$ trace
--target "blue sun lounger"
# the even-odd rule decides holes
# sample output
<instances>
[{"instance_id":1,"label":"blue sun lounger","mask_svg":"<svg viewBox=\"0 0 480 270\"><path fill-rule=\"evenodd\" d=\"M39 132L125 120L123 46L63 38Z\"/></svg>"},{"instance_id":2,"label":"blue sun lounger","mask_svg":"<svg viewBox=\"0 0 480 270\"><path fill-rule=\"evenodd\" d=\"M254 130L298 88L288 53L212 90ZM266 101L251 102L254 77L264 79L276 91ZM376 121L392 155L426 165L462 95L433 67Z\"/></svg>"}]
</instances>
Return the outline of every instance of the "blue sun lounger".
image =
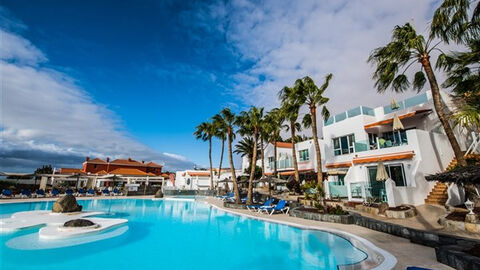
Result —
<instances>
[{"instance_id":1,"label":"blue sun lounger","mask_svg":"<svg viewBox=\"0 0 480 270\"><path fill-rule=\"evenodd\" d=\"M37 198L44 197L46 196L45 191L43 189L40 189L36 190L35 194Z\"/></svg>"},{"instance_id":2,"label":"blue sun lounger","mask_svg":"<svg viewBox=\"0 0 480 270\"><path fill-rule=\"evenodd\" d=\"M8 189L3 189L1 195L0 193L0 198L11 198L13 197L13 193L12 190Z\"/></svg>"},{"instance_id":3,"label":"blue sun lounger","mask_svg":"<svg viewBox=\"0 0 480 270\"><path fill-rule=\"evenodd\" d=\"M109 190L105 188L106 189L102 190L102 194L106 196L109 196L110 195L110 191Z\"/></svg>"},{"instance_id":4,"label":"blue sun lounger","mask_svg":"<svg viewBox=\"0 0 480 270\"><path fill-rule=\"evenodd\" d=\"M82 188L78 190L77 195L78 196L86 196L86 192L85 189Z\"/></svg>"},{"instance_id":5,"label":"blue sun lounger","mask_svg":"<svg viewBox=\"0 0 480 270\"><path fill-rule=\"evenodd\" d=\"M21 192L21 198L26 198L31 197L31 191L28 189L23 189Z\"/></svg>"},{"instance_id":6,"label":"blue sun lounger","mask_svg":"<svg viewBox=\"0 0 480 270\"><path fill-rule=\"evenodd\" d=\"M73 195L74 191L72 189L68 189L65 191L65 195Z\"/></svg>"},{"instance_id":7,"label":"blue sun lounger","mask_svg":"<svg viewBox=\"0 0 480 270\"><path fill-rule=\"evenodd\" d=\"M87 196L94 196L95 195L95 191L93 189L89 189L87 192Z\"/></svg>"},{"instance_id":8,"label":"blue sun lounger","mask_svg":"<svg viewBox=\"0 0 480 270\"><path fill-rule=\"evenodd\" d=\"M289 208L290 207L286 206L286 201L282 200L281 200L276 204L278 205L266 207L261 207L259 210L259 212L264 212L270 215L271 215L276 212L281 212L287 214L288 214L289 210Z\"/></svg>"},{"instance_id":9,"label":"blue sun lounger","mask_svg":"<svg viewBox=\"0 0 480 270\"><path fill-rule=\"evenodd\" d=\"M51 196L54 197L58 196L59 194L59 190L55 188L51 190Z\"/></svg>"},{"instance_id":10,"label":"blue sun lounger","mask_svg":"<svg viewBox=\"0 0 480 270\"><path fill-rule=\"evenodd\" d=\"M272 204L274 199L272 197L271 199L267 199L264 204L260 205L249 205L248 204L247 209L253 211L256 211L254 210L259 211L260 208L268 207Z\"/></svg>"}]
</instances>

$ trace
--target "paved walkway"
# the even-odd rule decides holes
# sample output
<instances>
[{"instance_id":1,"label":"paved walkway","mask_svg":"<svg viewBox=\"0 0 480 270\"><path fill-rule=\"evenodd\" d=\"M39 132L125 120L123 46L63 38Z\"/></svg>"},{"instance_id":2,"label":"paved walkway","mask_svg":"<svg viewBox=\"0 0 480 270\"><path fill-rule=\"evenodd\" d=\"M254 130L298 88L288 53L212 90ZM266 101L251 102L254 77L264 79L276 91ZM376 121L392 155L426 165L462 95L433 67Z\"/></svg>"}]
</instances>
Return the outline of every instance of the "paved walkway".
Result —
<instances>
[{"instance_id":1,"label":"paved walkway","mask_svg":"<svg viewBox=\"0 0 480 270\"><path fill-rule=\"evenodd\" d=\"M416 266L439 270L444 269L454 269L436 261L435 252L433 248L428 247L411 243L409 240L383 233L371 230L360 226L331 223L301 219L282 214L278 214L270 216L265 214L255 213L245 210L228 209L226 210L253 217L258 217L271 219L273 221L288 222L308 226L314 226L322 228L328 228L335 229L351 233L363 238L371 242L378 247L390 253L397 258L397 264L394 269L400 269L405 270L407 266ZM206 201L218 207L225 209L222 201L212 198L208 198Z\"/></svg>"},{"instance_id":2,"label":"paved walkway","mask_svg":"<svg viewBox=\"0 0 480 270\"><path fill-rule=\"evenodd\" d=\"M396 219L383 217L369 214L364 212L354 211L355 212L362 215L387 222L400 225L411 228L420 230L431 231L469 238L480 239L480 234L468 232L457 231L447 230L443 228L443 226L438 223L438 219L442 216L447 214L445 207L437 205L431 205L425 204L416 207L417 213L417 216L405 219Z\"/></svg>"}]
</instances>

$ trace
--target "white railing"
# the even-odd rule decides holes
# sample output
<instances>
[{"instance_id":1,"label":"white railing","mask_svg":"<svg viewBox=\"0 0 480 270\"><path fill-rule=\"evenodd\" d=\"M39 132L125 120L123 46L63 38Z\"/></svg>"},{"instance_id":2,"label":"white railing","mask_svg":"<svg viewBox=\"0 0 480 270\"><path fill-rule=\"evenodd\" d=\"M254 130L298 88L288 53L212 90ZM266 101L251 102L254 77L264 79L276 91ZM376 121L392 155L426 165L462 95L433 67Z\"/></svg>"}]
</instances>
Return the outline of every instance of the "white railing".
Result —
<instances>
[{"instance_id":1,"label":"white railing","mask_svg":"<svg viewBox=\"0 0 480 270\"><path fill-rule=\"evenodd\" d=\"M479 153L480 139L480 133L478 134L477 134L474 132L471 133L472 137L472 141L473 140L471 144L465 153L465 155L471 154L474 153Z\"/></svg>"}]
</instances>

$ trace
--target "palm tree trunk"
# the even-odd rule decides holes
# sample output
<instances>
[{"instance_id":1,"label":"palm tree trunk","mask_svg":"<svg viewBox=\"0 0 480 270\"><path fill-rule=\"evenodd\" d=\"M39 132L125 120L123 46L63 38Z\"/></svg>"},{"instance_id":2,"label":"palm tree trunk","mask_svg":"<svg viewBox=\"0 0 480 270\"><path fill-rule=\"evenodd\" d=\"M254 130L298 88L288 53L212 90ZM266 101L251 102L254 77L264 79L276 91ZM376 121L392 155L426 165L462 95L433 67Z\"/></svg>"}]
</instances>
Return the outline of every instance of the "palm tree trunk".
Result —
<instances>
[{"instance_id":1,"label":"palm tree trunk","mask_svg":"<svg viewBox=\"0 0 480 270\"><path fill-rule=\"evenodd\" d=\"M295 121L291 121L290 124L291 134L292 152L293 166L294 164L295 179L298 183L300 179L297 159L296 156L295 137Z\"/></svg>"},{"instance_id":2,"label":"palm tree trunk","mask_svg":"<svg viewBox=\"0 0 480 270\"><path fill-rule=\"evenodd\" d=\"M221 180L221 175L222 165L224 153L224 147L225 139L222 139L221 154L219 166L218 179L219 180Z\"/></svg>"},{"instance_id":3,"label":"palm tree trunk","mask_svg":"<svg viewBox=\"0 0 480 270\"><path fill-rule=\"evenodd\" d=\"M434 106L437 114L444 129L447 137L451 145L456 158L459 165L463 166L467 165L460 147L457 141L443 109L443 105L438 84L429 60L429 55L425 55L425 56L421 58L421 63L425 70L428 79L430 84L432 94Z\"/></svg>"},{"instance_id":4,"label":"palm tree trunk","mask_svg":"<svg viewBox=\"0 0 480 270\"><path fill-rule=\"evenodd\" d=\"M317 184L322 186L323 181L322 160L320 148L318 141L317 127L316 110L316 106L314 106L316 105L310 106L310 111L312 118L312 131L315 149L316 155L317 175Z\"/></svg>"},{"instance_id":5,"label":"palm tree trunk","mask_svg":"<svg viewBox=\"0 0 480 270\"><path fill-rule=\"evenodd\" d=\"M229 161L231 170L233 185L233 189L236 203L238 204L241 202L240 199L237 181L235 171L234 162L233 164L232 143L233 139L232 138L232 132L231 128L229 128L228 133L228 143Z\"/></svg>"},{"instance_id":6,"label":"palm tree trunk","mask_svg":"<svg viewBox=\"0 0 480 270\"><path fill-rule=\"evenodd\" d=\"M253 152L252 159L250 165L251 168L250 173L249 181L248 185L247 200L246 204L248 205L253 204L252 198L253 190L253 181L255 172L257 156L257 142L258 132L256 128L255 128L253 136L254 145L253 146Z\"/></svg>"},{"instance_id":7,"label":"palm tree trunk","mask_svg":"<svg viewBox=\"0 0 480 270\"><path fill-rule=\"evenodd\" d=\"M263 138L262 134L261 133L260 138L261 155L261 162L262 174L262 178L266 177L265 176L265 170L264 155Z\"/></svg>"},{"instance_id":8,"label":"palm tree trunk","mask_svg":"<svg viewBox=\"0 0 480 270\"><path fill-rule=\"evenodd\" d=\"M213 173L212 156L211 154L212 150L212 139L213 138L209 137L209 156L210 172L210 190L214 189L213 188Z\"/></svg>"}]
</instances>

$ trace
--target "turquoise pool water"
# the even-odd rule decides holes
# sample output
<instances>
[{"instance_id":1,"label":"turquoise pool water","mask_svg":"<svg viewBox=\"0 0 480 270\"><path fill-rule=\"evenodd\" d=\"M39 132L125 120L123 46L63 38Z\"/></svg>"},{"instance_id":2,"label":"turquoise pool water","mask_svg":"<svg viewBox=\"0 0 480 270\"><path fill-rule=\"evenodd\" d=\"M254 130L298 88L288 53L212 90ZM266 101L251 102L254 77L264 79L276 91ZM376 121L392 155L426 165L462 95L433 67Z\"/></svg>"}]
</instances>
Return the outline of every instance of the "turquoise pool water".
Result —
<instances>
[{"instance_id":1,"label":"turquoise pool water","mask_svg":"<svg viewBox=\"0 0 480 270\"><path fill-rule=\"evenodd\" d=\"M127 218L129 223L97 235L67 240L39 240L37 234L38 228L9 233L0 234L0 270L19 269L46 269L50 270L65 269L193 269L270 269L274 270L289 269L337 269L337 265L355 263L366 259L366 254L352 246L350 242L338 236L326 232L307 230L236 216L210 207L202 202L184 201L156 201L145 199L122 199L118 200L89 200L79 201L87 211L103 211L108 213L102 217ZM0 217L7 217L11 214L20 211L51 209L53 202L36 202L30 203L0 204Z\"/></svg>"}]
</instances>

